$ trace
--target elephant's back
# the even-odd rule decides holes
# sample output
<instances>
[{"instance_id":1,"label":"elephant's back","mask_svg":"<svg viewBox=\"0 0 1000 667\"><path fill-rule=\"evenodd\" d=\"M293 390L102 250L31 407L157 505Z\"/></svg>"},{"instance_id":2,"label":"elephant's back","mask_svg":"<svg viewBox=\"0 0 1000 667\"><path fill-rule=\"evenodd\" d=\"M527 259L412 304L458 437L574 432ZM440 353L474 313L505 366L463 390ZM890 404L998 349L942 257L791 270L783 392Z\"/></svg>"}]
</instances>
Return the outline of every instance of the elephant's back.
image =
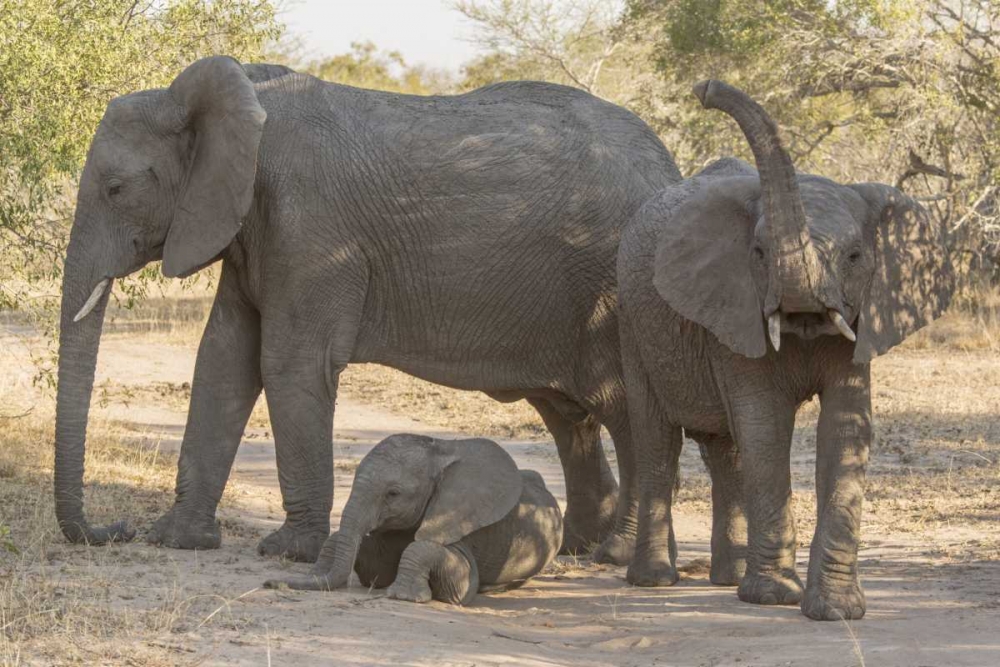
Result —
<instances>
[{"instance_id":1,"label":"elephant's back","mask_svg":"<svg viewBox=\"0 0 1000 667\"><path fill-rule=\"evenodd\" d=\"M615 258L621 231L645 199L680 177L668 150L642 121L628 111L572 88L529 82L502 84L455 96L414 96L371 91L330 84L302 75L288 75L257 85L258 95L268 114L258 160L258 185L269 211L283 211L265 224L280 247L272 264L325 265L355 260L366 286L366 299L351 361L383 363L440 385L488 391L554 389L583 401L607 401L608 378L618 373L615 309Z\"/></svg>"},{"instance_id":2,"label":"elephant's back","mask_svg":"<svg viewBox=\"0 0 1000 667\"><path fill-rule=\"evenodd\" d=\"M562 542L562 516L557 502L545 486L541 476L533 470L521 470L523 486L519 503L502 519L467 536L463 541L475 557L479 573L481 591L515 588L542 570L557 554Z\"/></svg>"}]
</instances>

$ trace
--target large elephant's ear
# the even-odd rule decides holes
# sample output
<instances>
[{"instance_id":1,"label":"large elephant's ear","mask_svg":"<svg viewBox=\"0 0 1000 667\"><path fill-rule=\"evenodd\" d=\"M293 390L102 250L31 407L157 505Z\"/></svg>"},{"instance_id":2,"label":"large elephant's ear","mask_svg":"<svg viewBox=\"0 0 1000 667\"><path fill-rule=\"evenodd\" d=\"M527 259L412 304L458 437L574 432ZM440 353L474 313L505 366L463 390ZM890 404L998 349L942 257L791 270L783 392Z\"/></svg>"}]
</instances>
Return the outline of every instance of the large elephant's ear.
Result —
<instances>
[{"instance_id":1,"label":"large elephant's ear","mask_svg":"<svg viewBox=\"0 0 1000 667\"><path fill-rule=\"evenodd\" d=\"M754 176L738 176L708 179L678 189L678 197L663 195L646 205L642 215L654 215L659 219L653 283L660 296L681 316L706 328L722 343L741 355L756 358L766 355L762 308L751 273L750 257L756 216L753 212L760 195L759 180Z\"/></svg>"},{"instance_id":2,"label":"large elephant's ear","mask_svg":"<svg viewBox=\"0 0 1000 667\"><path fill-rule=\"evenodd\" d=\"M508 453L494 442L482 439L454 441L437 441L438 455L443 467L434 493L429 503L415 538L445 545L454 543L477 530L497 522L509 513L520 500L523 482L516 465Z\"/></svg>"},{"instance_id":3,"label":"large elephant's ear","mask_svg":"<svg viewBox=\"0 0 1000 667\"><path fill-rule=\"evenodd\" d=\"M182 127L194 135L189 167L164 247L162 272L169 277L189 275L214 259L233 240L252 204L257 154L266 115L257 99L253 85L241 65L234 59L220 56L202 59L187 67L170 86L169 93L178 106Z\"/></svg>"},{"instance_id":4,"label":"large elephant's ear","mask_svg":"<svg viewBox=\"0 0 1000 667\"><path fill-rule=\"evenodd\" d=\"M869 216L865 234L874 249L874 273L859 315L858 334L854 357L855 363L866 363L900 343L904 338L940 316L950 304L954 289L954 275L949 257L944 226L936 222L919 203L890 185L865 183L851 186L868 202Z\"/></svg>"}]
</instances>

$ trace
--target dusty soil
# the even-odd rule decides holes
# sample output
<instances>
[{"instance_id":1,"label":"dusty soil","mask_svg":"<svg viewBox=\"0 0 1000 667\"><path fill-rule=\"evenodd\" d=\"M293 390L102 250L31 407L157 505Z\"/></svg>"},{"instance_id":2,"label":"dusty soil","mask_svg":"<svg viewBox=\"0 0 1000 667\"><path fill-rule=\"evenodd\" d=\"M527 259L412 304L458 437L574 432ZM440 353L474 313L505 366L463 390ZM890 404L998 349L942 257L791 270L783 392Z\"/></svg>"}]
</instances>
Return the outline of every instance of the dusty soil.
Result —
<instances>
[{"instance_id":1,"label":"dusty soil","mask_svg":"<svg viewBox=\"0 0 1000 667\"><path fill-rule=\"evenodd\" d=\"M102 548L70 546L52 528L46 464L31 470L0 455L0 485L30 489L39 498L16 512L0 503L0 528L9 525L10 535L0 537L0 660L8 663L391 665L998 665L1000 655L1000 356L988 350L943 351L924 341L875 362L877 434L873 455L860 561L869 604L866 619L848 624L807 621L796 608L766 608L739 603L733 589L710 586L707 577L710 521L707 480L693 446L682 457L683 482L676 514L683 579L670 589L636 589L625 584L625 570L563 557L520 591L480 597L468 608L398 602L357 586L333 594L262 590L261 581L282 571L304 572L308 566L257 557L254 542L280 524L282 515L266 414L258 411L244 440L222 511L224 546L215 552L184 552L134 544ZM170 504L171 455L182 436L187 387L193 370L194 347L134 336L108 336L102 345L91 438L100 430L129 451L130 473L112 502L90 503L113 485L105 473L92 473L87 505L99 522L113 518L125 508L142 527ZM453 437L478 434L434 425L477 422L450 413L478 413L476 398L471 410L418 385L405 400L392 393L392 377L354 369L357 391L338 400L335 436L337 462L335 524L350 487L354 465L376 441L393 432L410 431ZM29 351L39 343L9 325L0 337L0 413L11 425L26 409L43 430L51 416L51 397L32 388ZM802 578L812 529L815 405L804 407L793 452ZM565 491L553 444L545 437L502 441L521 466L539 470L557 497ZM419 393L452 406L423 411ZM375 387L368 404L359 401L367 376ZM384 407L411 400L412 409L398 415ZM528 421L503 427L533 437ZM13 436L0 421L0 441ZM125 505L123 497L141 498L141 504Z\"/></svg>"}]
</instances>

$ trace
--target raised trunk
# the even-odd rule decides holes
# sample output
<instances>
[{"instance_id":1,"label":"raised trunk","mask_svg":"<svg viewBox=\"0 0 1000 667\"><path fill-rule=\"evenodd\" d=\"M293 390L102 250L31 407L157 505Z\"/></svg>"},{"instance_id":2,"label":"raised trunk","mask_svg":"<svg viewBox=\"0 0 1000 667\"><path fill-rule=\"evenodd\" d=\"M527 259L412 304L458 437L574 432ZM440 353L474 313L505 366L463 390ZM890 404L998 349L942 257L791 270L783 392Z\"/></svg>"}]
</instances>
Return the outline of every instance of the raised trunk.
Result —
<instances>
[{"instance_id":1,"label":"raised trunk","mask_svg":"<svg viewBox=\"0 0 1000 667\"><path fill-rule=\"evenodd\" d=\"M704 81L695 86L694 90L704 107L721 110L734 118L743 132L753 153L760 178L765 217L770 235L770 252L771 282L764 306L766 316L780 308L787 312L816 311L819 304L813 292L816 273L816 258L811 242L793 163L782 145L776 125L763 108L742 91L719 81Z\"/></svg>"},{"instance_id":2,"label":"raised trunk","mask_svg":"<svg viewBox=\"0 0 1000 667\"><path fill-rule=\"evenodd\" d=\"M95 278L90 258L86 258L80 233L75 230L68 250L63 282L59 352L55 442L54 487L56 516L63 534L72 542L83 542L96 545L133 539L135 533L122 521L106 527L91 527L83 514L83 481L86 431L93 385L97 354L110 287L106 289L90 315L77 322L72 321L102 276Z\"/></svg>"}]
</instances>

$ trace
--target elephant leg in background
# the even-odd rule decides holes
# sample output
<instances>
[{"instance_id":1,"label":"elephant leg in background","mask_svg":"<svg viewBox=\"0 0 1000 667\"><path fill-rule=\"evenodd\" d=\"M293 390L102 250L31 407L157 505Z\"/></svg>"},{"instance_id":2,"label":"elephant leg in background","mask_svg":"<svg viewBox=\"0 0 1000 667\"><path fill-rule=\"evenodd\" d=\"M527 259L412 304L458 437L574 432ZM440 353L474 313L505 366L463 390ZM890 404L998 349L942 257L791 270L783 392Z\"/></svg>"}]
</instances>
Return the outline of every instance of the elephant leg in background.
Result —
<instances>
[{"instance_id":1,"label":"elephant leg in background","mask_svg":"<svg viewBox=\"0 0 1000 667\"><path fill-rule=\"evenodd\" d=\"M479 584L478 569L470 553L459 544L445 546L427 541L415 541L406 548L402 555L396 579L387 592L390 598L426 603L432 599L454 604L467 604L478 592Z\"/></svg>"},{"instance_id":2,"label":"elephant leg in background","mask_svg":"<svg viewBox=\"0 0 1000 667\"><path fill-rule=\"evenodd\" d=\"M192 393L179 461L174 507L156 521L147 536L149 542L175 548L192 549L217 548L222 541L215 517L216 509L221 499L244 429L261 390L260 359L260 324L258 312L244 300L237 286L237 277L228 265L224 264L218 290L199 348L192 385Z\"/></svg>"},{"instance_id":3,"label":"elephant leg in background","mask_svg":"<svg viewBox=\"0 0 1000 667\"><path fill-rule=\"evenodd\" d=\"M560 553L587 553L611 533L614 527L618 497L618 484L605 457L600 437L601 426L593 416L588 414L582 420L574 421L565 416L548 400L539 398L527 398L528 402L536 409L554 438L564 473L566 489L567 508L563 521L563 540Z\"/></svg>"},{"instance_id":4,"label":"elephant leg in background","mask_svg":"<svg viewBox=\"0 0 1000 667\"><path fill-rule=\"evenodd\" d=\"M740 583L746 568L747 530L743 499L743 482L739 450L731 436L694 436L699 444L701 456L710 473L712 484L712 507L713 519L711 543L711 563L710 580L714 585L735 586Z\"/></svg>"},{"instance_id":5,"label":"elephant leg in background","mask_svg":"<svg viewBox=\"0 0 1000 667\"><path fill-rule=\"evenodd\" d=\"M739 585L738 594L740 600L757 604L799 604L804 589L795 569L796 544L795 527L791 504L790 453L796 407L770 385L770 377L762 374L735 370L727 380L730 386L722 394L727 397L729 422L740 451L744 484L743 488L747 518L748 542L745 574Z\"/></svg>"},{"instance_id":6,"label":"elephant leg in background","mask_svg":"<svg viewBox=\"0 0 1000 667\"><path fill-rule=\"evenodd\" d=\"M631 424L627 406L623 400L614 405L614 409L599 417L610 433L615 449L620 479L618 500L613 531L592 554L593 560L598 563L609 563L619 565L628 565L635 555L639 505L638 482Z\"/></svg>"},{"instance_id":7,"label":"elephant leg in background","mask_svg":"<svg viewBox=\"0 0 1000 667\"><path fill-rule=\"evenodd\" d=\"M806 590L801 605L804 615L817 620L859 619L865 614L866 604L858 575L857 552L867 464L872 431L871 421L870 368L868 364L856 365L846 359L844 371L834 374L837 383L821 391L821 411L817 433L816 481L818 514L816 530L811 547Z\"/></svg>"}]
</instances>

